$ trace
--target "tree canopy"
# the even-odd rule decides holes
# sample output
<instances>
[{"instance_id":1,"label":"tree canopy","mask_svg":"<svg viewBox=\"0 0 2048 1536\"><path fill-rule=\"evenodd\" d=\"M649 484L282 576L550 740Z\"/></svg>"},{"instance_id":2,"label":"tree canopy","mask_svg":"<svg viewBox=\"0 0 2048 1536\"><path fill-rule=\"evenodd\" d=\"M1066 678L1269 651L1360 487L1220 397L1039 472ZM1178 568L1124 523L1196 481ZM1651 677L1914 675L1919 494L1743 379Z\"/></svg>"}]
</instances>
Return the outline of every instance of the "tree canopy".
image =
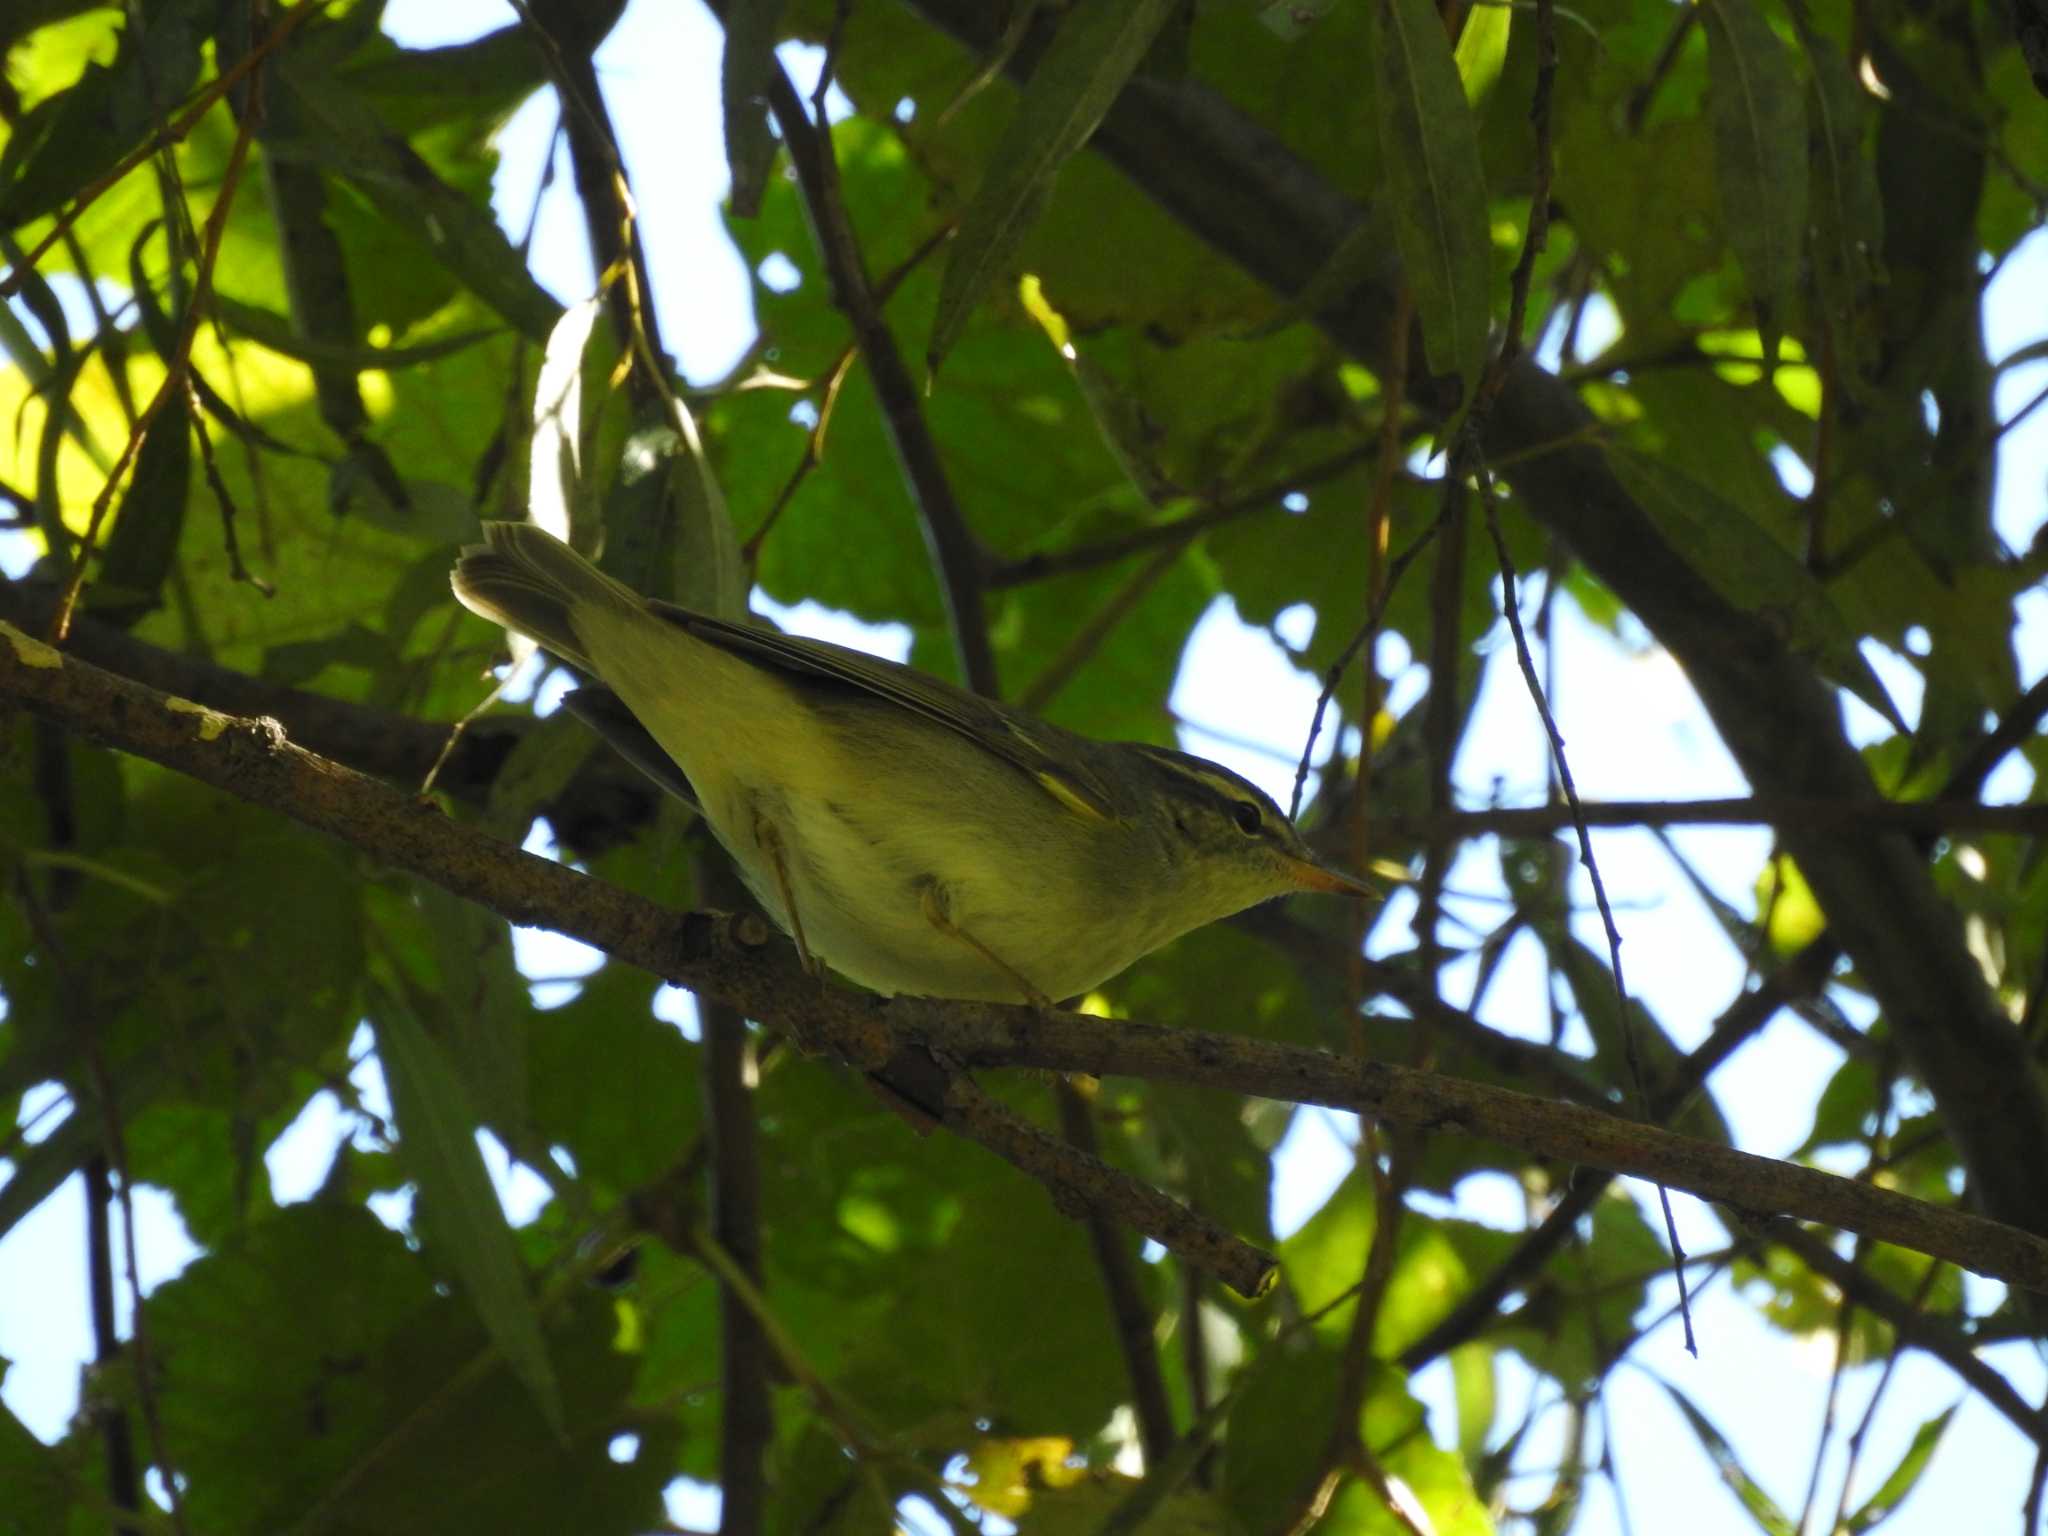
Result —
<instances>
[{"instance_id":1,"label":"tree canopy","mask_svg":"<svg viewBox=\"0 0 2048 1536\"><path fill-rule=\"evenodd\" d=\"M599 52L627 7L526 0L504 28L445 47L395 42L376 0L31 0L1 16L0 373L0 1000L0 1238L82 1177L95 1359L76 1418L53 1445L0 1410L0 1531L645 1532L678 1477L715 1490L724 1533L1586 1531L1631 1430L1606 1412L1617 1377L1698 1291L1731 1291L1772 1331L1828 1343L1836 1372L1917 1353L1945 1373L1904 1453L1873 1467L1831 1393L1809 1488L1767 1487L1732 1429L1670 1386L1693 1443L1761 1531L1872 1531L1906 1503L1966 1402L2039 1455L1986 1484L1971 1529L2038 1526L2048 1439L2037 1357L2048 1278L2048 880L2040 860L2042 510L2000 515L2001 455L2034 408L2048 332L1990 351L1986 295L2048 218L2048 18L2037 0L1310 0L720 1L723 137L668 150L724 163L759 335L725 377L685 380L662 322L693 274L649 249ZM1295 785L1317 850L1388 880L1383 904L1264 907L1171 944L1066 1011L869 998L811 977L748 903L697 817L528 686L491 696L506 639L453 602L447 573L482 519L533 515L645 592L735 615L752 594L906 628L913 664L1087 734L1171 746L1190 635L1224 603L1324 691ZM1468 795L1482 679L1544 697L1562 686L1552 624L1566 608L1621 649L1674 660L1750 793L1687 805L1639 775L1627 801L1577 799L1573 743L1553 740L1544 800L1508 807ZM1669 886L1707 904L1737 981L1678 1019L1635 996L1621 961L1632 921L1581 853L1608 827L1654 829ZM529 269L530 221L492 211L495 134L537 92L548 100L599 291L558 297ZM1787 1019L1829 1062L1787 1160L1744 1155L1716 1092L1730 1057ZM1275 1231L1275 1149L1326 1109L1361 1115L1347 1171L1312 1213ZM145 1297L130 1257L138 1191L164 1191L199 1253ZM279 1201L264 1158L315 1103L346 1126L308 1199ZM1695 822L1769 828L1744 890L1720 889L1664 831ZM538 926L593 944L604 963L540 1008L514 936ZM526 1169L534 1209L509 1220L485 1152ZM1463 1202L1485 1182L1516 1191L1509 1225Z\"/></svg>"}]
</instances>

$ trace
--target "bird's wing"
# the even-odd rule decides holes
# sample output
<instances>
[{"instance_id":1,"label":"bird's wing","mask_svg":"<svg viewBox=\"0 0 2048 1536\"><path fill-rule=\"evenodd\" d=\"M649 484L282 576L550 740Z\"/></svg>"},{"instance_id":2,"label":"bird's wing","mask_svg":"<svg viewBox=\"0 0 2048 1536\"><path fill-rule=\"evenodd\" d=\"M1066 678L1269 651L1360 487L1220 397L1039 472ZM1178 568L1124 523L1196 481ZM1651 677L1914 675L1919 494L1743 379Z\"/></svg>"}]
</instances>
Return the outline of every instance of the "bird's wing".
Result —
<instances>
[{"instance_id":1,"label":"bird's wing","mask_svg":"<svg viewBox=\"0 0 2048 1536\"><path fill-rule=\"evenodd\" d=\"M650 612L729 652L791 674L861 690L947 728L1008 761L1032 777L1048 794L1077 812L1104 820L1115 819L1115 803L1107 787L1087 766L1056 750L1056 729L999 708L976 695L895 662L827 642L791 637L772 630L720 619L658 601L647 602Z\"/></svg>"}]
</instances>

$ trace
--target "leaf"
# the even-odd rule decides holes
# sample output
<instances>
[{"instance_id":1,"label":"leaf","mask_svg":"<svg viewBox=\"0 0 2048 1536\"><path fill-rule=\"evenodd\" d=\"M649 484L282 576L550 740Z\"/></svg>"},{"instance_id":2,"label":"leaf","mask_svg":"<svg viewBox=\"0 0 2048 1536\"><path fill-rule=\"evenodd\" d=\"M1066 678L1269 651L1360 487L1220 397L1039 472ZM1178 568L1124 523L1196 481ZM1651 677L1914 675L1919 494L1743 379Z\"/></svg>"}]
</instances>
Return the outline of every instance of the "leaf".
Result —
<instances>
[{"instance_id":1,"label":"leaf","mask_svg":"<svg viewBox=\"0 0 2048 1536\"><path fill-rule=\"evenodd\" d=\"M421 1217L457 1272L494 1343L528 1389L553 1431L564 1440L567 1434L560 1393L527 1286L527 1276L476 1142L477 1120L459 1080L441 1050L403 1000L387 997L375 1020L380 1055L388 1080L406 1166L419 1185Z\"/></svg>"},{"instance_id":2,"label":"leaf","mask_svg":"<svg viewBox=\"0 0 2048 1536\"><path fill-rule=\"evenodd\" d=\"M1958 1402L1922 1423L1901 1459L1875 1493L1848 1516L1843 1528L1854 1536L1875 1528L1892 1515L1917 1484L1960 1406Z\"/></svg>"},{"instance_id":3,"label":"leaf","mask_svg":"<svg viewBox=\"0 0 2048 1536\"><path fill-rule=\"evenodd\" d=\"M606 553L603 568L639 590L715 616L738 618L747 612L747 588L729 512L697 440L694 422L679 401L675 412L689 435L687 440L663 422L645 426L628 439L615 482L605 504Z\"/></svg>"},{"instance_id":4,"label":"leaf","mask_svg":"<svg viewBox=\"0 0 2048 1536\"><path fill-rule=\"evenodd\" d=\"M151 421L136 457L133 473L108 542L90 606L95 615L127 626L162 604L162 586L170 574L186 519L191 482L191 426L188 403L180 391L165 403Z\"/></svg>"},{"instance_id":5,"label":"leaf","mask_svg":"<svg viewBox=\"0 0 2048 1536\"><path fill-rule=\"evenodd\" d=\"M232 330L242 333L278 354L311 364L325 364L361 371L378 370L390 372L437 360L505 333L498 327L469 328L406 346L381 346L323 341L300 334L287 316L216 293L210 299L214 311Z\"/></svg>"},{"instance_id":6,"label":"leaf","mask_svg":"<svg viewBox=\"0 0 2048 1536\"><path fill-rule=\"evenodd\" d=\"M1656 460L1611 446L1607 457L1615 475L1695 572L1732 604L1770 623L1793 650L1805 655L1829 680L1852 691L1903 734L1908 731L1885 689L1858 648L1859 637L1824 586L1794 556L1748 516L1714 492Z\"/></svg>"},{"instance_id":7,"label":"leaf","mask_svg":"<svg viewBox=\"0 0 2048 1536\"><path fill-rule=\"evenodd\" d=\"M188 1483L188 1528L224 1536L291 1531L416 1536L472 1531L625 1532L659 1526L659 1487L671 1477L678 1435L660 1415L627 1408L635 1360L612 1345L619 1325L613 1301L586 1287L562 1299L548 1337L575 1436L567 1447L553 1434L462 1301L437 1292L430 1266L358 1205L324 1198L282 1209L201 1258L149 1297L153 1364L161 1371L160 1412ZM621 1462L608 1453L612 1430L630 1423L640 1454Z\"/></svg>"},{"instance_id":8,"label":"leaf","mask_svg":"<svg viewBox=\"0 0 2048 1536\"><path fill-rule=\"evenodd\" d=\"M778 25L786 0L732 0L724 14L726 36L721 78L727 163L731 179L730 202L734 214L745 219L755 217L779 143L770 128L766 96L776 64L774 54Z\"/></svg>"},{"instance_id":9,"label":"leaf","mask_svg":"<svg viewBox=\"0 0 2048 1536\"><path fill-rule=\"evenodd\" d=\"M1714 127L1716 178L1725 227L1750 289L1767 368L1776 366L1781 319L1798 279L1807 212L1807 140L1801 94L1787 51L1752 0L1708 0L1705 9L1709 56L1709 110Z\"/></svg>"},{"instance_id":10,"label":"leaf","mask_svg":"<svg viewBox=\"0 0 2048 1536\"><path fill-rule=\"evenodd\" d=\"M307 137L291 147L344 176L391 225L412 234L443 266L531 341L545 342L562 308L534 279L521 255L485 207L448 184L403 140L391 136L370 106L341 83L303 61L286 58L275 63L276 75L305 113Z\"/></svg>"},{"instance_id":11,"label":"leaf","mask_svg":"<svg viewBox=\"0 0 2048 1536\"><path fill-rule=\"evenodd\" d=\"M41 1442L4 1403L0 1403L0 1486L7 1489L6 1507L0 1510L0 1536L24 1536L70 1529L68 1514L75 1501L80 1479L56 1449ZM4 1376L7 1362L0 1357L0 1376Z\"/></svg>"},{"instance_id":12,"label":"leaf","mask_svg":"<svg viewBox=\"0 0 2048 1536\"><path fill-rule=\"evenodd\" d=\"M1801 28L1809 63L1811 210L1813 271L1823 311L1839 352L1854 364L1839 374L1852 395L1859 393L1862 380L1878 368L1881 337L1878 323L1870 311L1873 290L1880 280L1879 257L1883 242L1883 212L1872 161L1864 152L1865 124L1869 114L1868 97L1855 80L1843 53L1809 28Z\"/></svg>"},{"instance_id":13,"label":"leaf","mask_svg":"<svg viewBox=\"0 0 2048 1536\"><path fill-rule=\"evenodd\" d=\"M1798 1536L1797 1523L1785 1514L1744 1466L1731 1444L1712 1422L1677 1387L1658 1379L1685 1418L1727 1485L1761 1530L1769 1536Z\"/></svg>"},{"instance_id":14,"label":"leaf","mask_svg":"<svg viewBox=\"0 0 2048 1536\"><path fill-rule=\"evenodd\" d=\"M1483 362L1489 326L1490 242L1486 190L1473 115L1439 15L1429 0L1372 0L1373 56L1382 160L1407 281L1414 296L1429 367L1436 374L1458 376L1469 399Z\"/></svg>"},{"instance_id":15,"label":"leaf","mask_svg":"<svg viewBox=\"0 0 2048 1536\"><path fill-rule=\"evenodd\" d=\"M527 517L537 526L586 553L593 548L595 531L583 527L588 518L577 515L585 494L581 481L583 355L602 305L601 297L595 295L565 309L550 331L534 390Z\"/></svg>"},{"instance_id":16,"label":"leaf","mask_svg":"<svg viewBox=\"0 0 2048 1536\"><path fill-rule=\"evenodd\" d=\"M1459 74L1471 106L1477 111L1502 72L1509 44L1512 7L1506 0L1477 0L1469 9L1454 52Z\"/></svg>"},{"instance_id":17,"label":"leaf","mask_svg":"<svg viewBox=\"0 0 2048 1536\"><path fill-rule=\"evenodd\" d=\"M148 24L123 28L119 50L111 65L91 64L69 88L36 104L14 128L0 156L0 223L19 227L56 210L145 141L163 115L191 89L200 65L199 41L185 12L198 8L189 4L158 6Z\"/></svg>"},{"instance_id":18,"label":"leaf","mask_svg":"<svg viewBox=\"0 0 2048 1536\"><path fill-rule=\"evenodd\" d=\"M1453 1348L1449 1356L1457 1414L1459 1450L1469 1463L1476 1465L1485 1452L1497 1412L1497 1350L1487 1341L1476 1341Z\"/></svg>"},{"instance_id":19,"label":"leaf","mask_svg":"<svg viewBox=\"0 0 2048 1536\"><path fill-rule=\"evenodd\" d=\"M928 351L928 366L935 370L959 338L979 300L1022 243L1049 198L1062 164L1089 139L1181 0L1081 0L1063 21L1032 76L1003 137L988 161L977 193L964 214L943 278Z\"/></svg>"}]
</instances>

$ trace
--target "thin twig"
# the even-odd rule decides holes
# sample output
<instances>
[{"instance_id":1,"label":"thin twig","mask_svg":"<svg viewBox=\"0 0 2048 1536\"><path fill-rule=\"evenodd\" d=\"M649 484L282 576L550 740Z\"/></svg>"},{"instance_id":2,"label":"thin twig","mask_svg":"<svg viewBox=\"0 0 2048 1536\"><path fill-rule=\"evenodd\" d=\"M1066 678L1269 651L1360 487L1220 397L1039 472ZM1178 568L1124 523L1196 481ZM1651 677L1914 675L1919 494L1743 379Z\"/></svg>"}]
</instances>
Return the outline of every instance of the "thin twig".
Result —
<instances>
[{"instance_id":1,"label":"thin twig","mask_svg":"<svg viewBox=\"0 0 2048 1536\"><path fill-rule=\"evenodd\" d=\"M1326 671L1294 779L1289 811L1290 819L1299 815L1308 771L1327 710L1343 673L1377 631L1385 610L1408 568L1436 537L1439 525L1434 522L1426 528L1389 564L1381 599Z\"/></svg>"},{"instance_id":2,"label":"thin twig","mask_svg":"<svg viewBox=\"0 0 2048 1536\"><path fill-rule=\"evenodd\" d=\"M817 410L817 419L807 435L805 450L765 517L741 547L742 564L751 571L764 542L806 478L822 463L824 446L841 388L859 349L851 341L842 350L828 371ZM936 228L903 263L884 276L876 286L876 304L884 309L903 280L953 235L956 226L949 222Z\"/></svg>"},{"instance_id":3,"label":"thin twig","mask_svg":"<svg viewBox=\"0 0 2048 1536\"><path fill-rule=\"evenodd\" d=\"M1288 496L1337 477L1371 458L1377 450L1374 444L1360 444L1276 480L1210 503L1182 516L1074 548L1027 555L993 564L986 580L990 589L1000 589L1088 570L1216 529L1279 505Z\"/></svg>"},{"instance_id":4,"label":"thin twig","mask_svg":"<svg viewBox=\"0 0 2048 1536\"><path fill-rule=\"evenodd\" d=\"M1916 801L1853 801L1805 796L1749 796L1699 800L1580 802L1576 819L1571 806L1562 804L1448 812L1441 815L1386 815L1379 824L1390 837L1423 840L1440 835L1458 839L1481 837L1523 838L1558 832L1582 820L1589 827L1639 827L1789 825L1898 830L1933 836L1969 832L2038 837L2048 834L2048 804L1991 804L1947 797Z\"/></svg>"},{"instance_id":5,"label":"thin twig","mask_svg":"<svg viewBox=\"0 0 2048 1536\"><path fill-rule=\"evenodd\" d=\"M1611 978L1618 1008L1618 1024L1639 1115L1648 1112L1648 1098L1620 953L1621 937L1591 845L1561 736L1537 677L1520 617L1517 575L1500 524L1490 478L1481 467L1482 500L1503 583L1503 607L1514 643L1516 659L1529 694L1543 724L1560 785L1573 815L1580 862L1586 868L1607 939ZM1679 1291L1679 1303L1687 1353L1697 1355L1688 1302L1683 1249L1678 1238L1668 1193L1660 1184L1658 1194Z\"/></svg>"},{"instance_id":6,"label":"thin twig","mask_svg":"<svg viewBox=\"0 0 2048 1536\"><path fill-rule=\"evenodd\" d=\"M837 168L829 136L819 131L783 68L776 64L770 70L768 100L791 157L814 236L829 275L835 300L847 317L867 367L887 431L917 511L945 603L963 679L973 690L994 698L1001 690L983 602L986 559L952 490L913 380L882 314L839 191Z\"/></svg>"},{"instance_id":7,"label":"thin twig","mask_svg":"<svg viewBox=\"0 0 2048 1536\"><path fill-rule=\"evenodd\" d=\"M1193 537L1189 535L1162 548L1109 596L1022 691L1015 700L1020 708L1033 713L1041 712L1103 644L1116 627L1180 561Z\"/></svg>"},{"instance_id":8,"label":"thin twig","mask_svg":"<svg viewBox=\"0 0 2048 1536\"><path fill-rule=\"evenodd\" d=\"M249 572L242 558L237 530L237 506L218 466L210 432L206 425L198 395L188 374L186 381L190 419L199 444L204 476L218 503L222 518L224 547L231 579L251 585L267 599L276 596L275 585Z\"/></svg>"}]
</instances>

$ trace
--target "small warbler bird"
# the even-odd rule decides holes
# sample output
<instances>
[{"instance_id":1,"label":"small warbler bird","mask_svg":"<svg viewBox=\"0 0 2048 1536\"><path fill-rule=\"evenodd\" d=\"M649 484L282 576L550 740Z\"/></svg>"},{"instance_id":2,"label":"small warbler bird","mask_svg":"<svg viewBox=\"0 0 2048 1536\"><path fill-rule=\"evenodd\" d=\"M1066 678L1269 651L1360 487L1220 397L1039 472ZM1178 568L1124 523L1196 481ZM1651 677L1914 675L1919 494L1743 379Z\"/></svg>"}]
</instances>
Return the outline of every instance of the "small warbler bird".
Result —
<instances>
[{"instance_id":1,"label":"small warbler bird","mask_svg":"<svg viewBox=\"0 0 2048 1536\"><path fill-rule=\"evenodd\" d=\"M646 599L602 572L558 539L530 523L485 522L485 544L464 549L451 578L456 597L476 614L524 634L601 685L571 694L568 706L658 782L697 805L751 889L815 973L819 960L877 993L1040 1004L1083 994L1178 935L1293 890L1373 896L1372 887L1319 863L1276 803L1251 783L1211 761L1143 744L1095 742L887 660Z\"/></svg>"}]
</instances>

